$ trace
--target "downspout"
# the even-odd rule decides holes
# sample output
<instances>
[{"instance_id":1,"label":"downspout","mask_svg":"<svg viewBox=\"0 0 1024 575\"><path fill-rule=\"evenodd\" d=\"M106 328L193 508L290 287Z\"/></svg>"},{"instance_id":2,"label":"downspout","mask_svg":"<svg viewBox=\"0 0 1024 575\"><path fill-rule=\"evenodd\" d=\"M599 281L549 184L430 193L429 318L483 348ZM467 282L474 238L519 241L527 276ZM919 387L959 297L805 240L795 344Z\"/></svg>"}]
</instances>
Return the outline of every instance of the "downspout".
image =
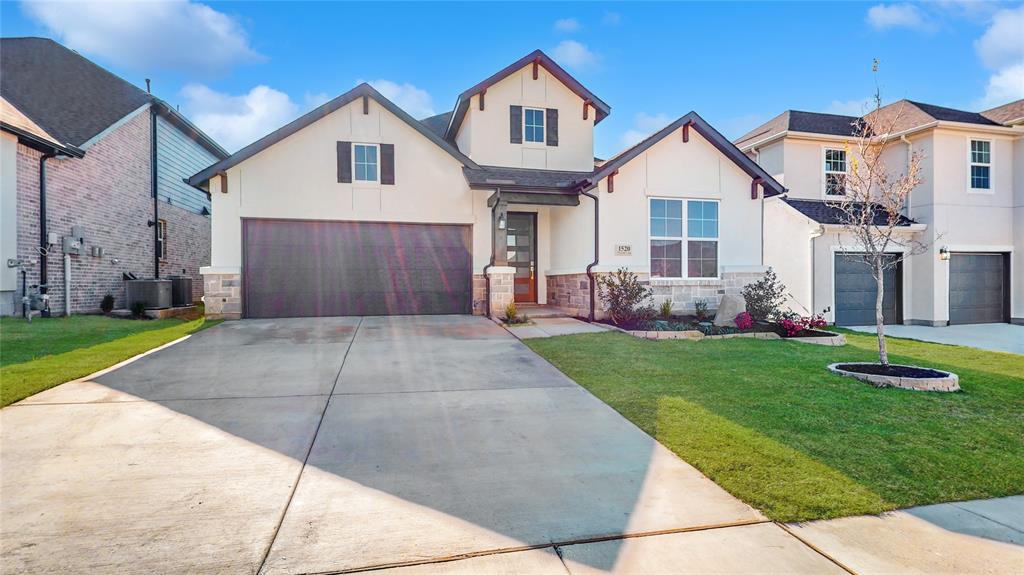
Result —
<instances>
[{"instance_id":1,"label":"downspout","mask_svg":"<svg viewBox=\"0 0 1024 575\"><path fill-rule=\"evenodd\" d=\"M497 187L495 191L496 197L496 201L491 213L491 246L489 262L484 266L483 271L485 286L485 298L484 302L485 308L485 316L491 319L490 300L490 281L488 271L494 264L495 260L494 256L496 247L495 242L495 232L494 228L495 222L495 210L497 210L500 204L501 189Z\"/></svg>"},{"instance_id":2,"label":"downspout","mask_svg":"<svg viewBox=\"0 0 1024 575\"><path fill-rule=\"evenodd\" d=\"M40 242L39 246L40 262L40 269L39 290L40 294L48 294L48 258L47 256L49 247L47 223L46 170L46 161L56 156L53 152L43 153L40 159L39 170L39 212ZM41 314L44 318L49 316L49 309L44 309Z\"/></svg>"},{"instance_id":3,"label":"downspout","mask_svg":"<svg viewBox=\"0 0 1024 575\"><path fill-rule=\"evenodd\" d=\"M160 278L159 206L157 174L157 115L155 102L150 106L151 120L151 186L153 202L153 226L154 232L153 236L154 240L154 278Z\"/></svg>"},{"instance_id":4,"label":"downspout","mask_svg":"<svg viewBox=\"0 0 1024 575\"><path fill-rule=\"evenodd\" d=\"M809 298L810 308L809 312L812 316L817 308L815 307L816 264L816 253L814 244L816 239L824 235L825 230L823 225L818 225L816 229L810 234L810 285Z\"/></svg>"},{"instance_id":5,"label":"downspout","mask_svg":"<svg viewBox=\"0 0 1024 575\"><path fill-rule=\"evenodd\" d=\"M912 146L910 141L905 134L901 134L900 139L907 147L907 169L909 170L911 164L912 154ZM907 194L906 215L908 218L912 218L912 189L911 192Z\"/></svg>"},{"instance_id":6,"label":"downspout","mask_svg":"<svg viewBox=\"0 0 1024 575\"><path fill-rule=\"evenodd\" d=\"M590 296L589 315L588 319L591 322L595 321L596 297L596 284L593 269L599 262L599 249L600 251L599 236L600 227L599 224L599 200L598 196L587 191L581 190L581 194L594 200L594 261L589 264L586 269L586 273L589 281L589 292Z\"/></svg>"}]
</instances>

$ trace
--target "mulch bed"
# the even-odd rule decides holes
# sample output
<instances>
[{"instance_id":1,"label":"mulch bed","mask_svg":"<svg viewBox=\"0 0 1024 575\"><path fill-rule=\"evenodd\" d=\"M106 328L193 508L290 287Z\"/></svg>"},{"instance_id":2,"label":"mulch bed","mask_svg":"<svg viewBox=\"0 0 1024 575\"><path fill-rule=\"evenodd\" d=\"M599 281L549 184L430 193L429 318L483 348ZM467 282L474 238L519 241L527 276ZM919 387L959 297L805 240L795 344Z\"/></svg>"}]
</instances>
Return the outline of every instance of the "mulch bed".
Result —
<instances>
[{"instance_id":1,"label":"mulch bed","mask_svg":"<svg viewBox=\"0 0 1024 575\"><path fill-rule=\"evenodd\" d=\"M948 373L932 369L909 366L897 365L869 364L840 364L836 366L839 369L851 372L873 375L880 375L894 377L922 379L949 377Z\"/></svg>"}]
</instances>

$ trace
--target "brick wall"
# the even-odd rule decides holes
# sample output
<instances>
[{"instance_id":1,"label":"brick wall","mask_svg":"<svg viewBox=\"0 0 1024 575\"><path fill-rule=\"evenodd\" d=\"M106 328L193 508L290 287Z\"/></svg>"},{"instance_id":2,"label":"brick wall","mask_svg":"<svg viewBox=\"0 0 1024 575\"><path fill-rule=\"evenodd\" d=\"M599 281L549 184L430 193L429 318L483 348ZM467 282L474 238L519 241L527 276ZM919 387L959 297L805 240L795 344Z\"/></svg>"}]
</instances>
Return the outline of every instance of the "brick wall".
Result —
<instances>
[{"instance_id":1,"label":"brick wall","mask_svg":"<svg viewBox=\"0 0 1024 575\"><path fill-rule=\"evenodd\" d=\"M159 208L159 218L167 221L167 247L166 258L160 263L161 277L176 275L188 276L192 278L192 301L199 301L203 294L203 279L199 272L199 267L209 265L210 261L211 232L210 219L187 210L161 201Z\"/></svg>"},{"instance_id":2,"label":"brick wall","mask_svg":"<svg viewBox=\"0 0 1024 575\"><path fill-rule=\"evenodd\" d=\"M73 313L96 312L105 293L114 294L117 308L126 306L122 272L132 272L141 277L153 277L154 231L148 224L153 214L150 178L150 115L141 112L90 147L83 158L47 161L47 198L48 230L60 236L70 235L72 225L81 225L86 232L82 254L71 256L71 309ZM198 267L209 263L209 219L197 214L177 213L183 211L162 202L161 211L168 216L169 256L166 271L179 273L183 267L194 279L194 291L199 294L202 288ZM39 261L39 152L19 144L17 162L18 257ZM48 266L48 280L52 311L56 314L65 311L64 292L63 254L59 242L51 250ZM39 283L39 264L29 268L28 284ZM103 257L91 257L89 250L94 245L104 248ZM181 246L180 242L199 244ZM184 234L175 228L188 229Z\"/></svg>"}]
</instances>

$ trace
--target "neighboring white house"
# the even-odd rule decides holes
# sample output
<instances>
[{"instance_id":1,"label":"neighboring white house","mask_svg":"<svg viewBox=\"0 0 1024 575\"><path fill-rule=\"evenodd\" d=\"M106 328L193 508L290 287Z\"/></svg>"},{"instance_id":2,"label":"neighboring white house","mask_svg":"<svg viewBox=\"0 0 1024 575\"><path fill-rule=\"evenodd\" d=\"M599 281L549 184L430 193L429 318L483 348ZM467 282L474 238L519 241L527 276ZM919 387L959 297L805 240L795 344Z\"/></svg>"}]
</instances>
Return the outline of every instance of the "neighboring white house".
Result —
<instances>
[{"instance_id":1,"label":"neighboring white house","mask_svg":"<svg viewBox=\"0 0 1024 575\"><path fill-rule=\"evenodd\" d=\"M931 246L927 252L912 257L888 275L884 297L886 322L940 326L952 323L1024 322L1024 99L979 114L903 100L882 108L878 114L901 114L888 141L884 162L892 172L904 172L911 149L923 155L921 184L912 191L901 233L912 234ZM765 261L776 269L793 296L789 306L800 313L827 311L828 320L847 325L873 324L876 287L866 267L842 256L845 251L857 249L843 230L842 219L827 201L843 194L843 179L854 161L856 117L793 111L787 111L735 141L737 145L787 188L788 194L766 201L766 224Z\"/></svg>"},{"instance_id":2,"label":"neighboring white house","mask_svg":"<svg viewBox=\"0 0 1024 575\"><path fill-rule=\"evenodd\" d=\"M207 314L225 317L254 317L434 313L501 313L510 301L555 304L585 315L602 311L592 297L595 275L626 267L650 280L659 301L670 297L679 309L692 309L695 299L706 299L713 309L723 294L736 292L763 273L764 199L784 192L776 180L692 111L640 143L603 163L593 158L593 130L611 108L540 51L535 51L462 93L451 112L417 121L364 83L193 176L189 183L209 189L213 197L212 266L203 269Z\"/></svg>"}]
</instances>

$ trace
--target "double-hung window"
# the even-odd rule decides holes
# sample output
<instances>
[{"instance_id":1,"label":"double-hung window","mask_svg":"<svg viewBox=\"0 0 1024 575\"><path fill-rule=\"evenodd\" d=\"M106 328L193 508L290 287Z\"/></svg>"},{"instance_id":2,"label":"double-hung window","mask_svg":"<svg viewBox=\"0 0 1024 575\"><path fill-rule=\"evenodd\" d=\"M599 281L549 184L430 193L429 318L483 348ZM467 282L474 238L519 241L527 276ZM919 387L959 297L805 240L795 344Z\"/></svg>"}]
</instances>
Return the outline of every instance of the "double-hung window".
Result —
<instances>
[{"instance_id":1,"label":"double-hung window","mask_svg":"<svg viewBox=\"0 0 1024 575\"><path fill-rule=\"evenodd\" d=\"M166 220L160 219L157 223L157 252L160 260L167 260L167 224Z\"/></svg>"},{"instance_id":2,"label":"double-hung window","mask_svg":"<svg viewBox=\"0 0 1024 575\"><path fill-rule=\"evenodd\" d=\"M651 198L650 203L650 256L651 278L701 278L718 277L718 202L714 201L663 199Z\"/></svg>"},{"instance_id":3,"label":"double-hung window","mask_svg":"<svg viewBox=\"0 0 1024 575\"><path fill-rule=\"evenodd\" d=\"M524 141L528 142L545 143L545 109L524 108Z\"/></svg>"},{"instance_id":4,"label":"double-hung window","mask_svg":"<svg viewBox=\"0 0 1024 575\"><path fill-rule=\"evenodd\" d=\"M373 144L354 144L353 165L354 181L379 182L378 157L378 146Z\"/></svg>"},{"instance_id":5,"label":"double-hung window","mask_svg":"<svg viewBox=\"0 0 1024 575\"><path fill-rule=\"evenodd\" d=\"M842 149L826 148L824 154L825 196L834 196L845 195L846 191L847 164L846 151Z\"/></svg>"},{"instance_id":6,"label":"double-hung window","mask_svg":"<svg viewBox=\"0 0 1024 575\"><path fill-rule=\"evenodd\" d=\"M970 188L973 190L991 190L991 142L986 140L970 140Z\"/></svg>"}]
</instances>

